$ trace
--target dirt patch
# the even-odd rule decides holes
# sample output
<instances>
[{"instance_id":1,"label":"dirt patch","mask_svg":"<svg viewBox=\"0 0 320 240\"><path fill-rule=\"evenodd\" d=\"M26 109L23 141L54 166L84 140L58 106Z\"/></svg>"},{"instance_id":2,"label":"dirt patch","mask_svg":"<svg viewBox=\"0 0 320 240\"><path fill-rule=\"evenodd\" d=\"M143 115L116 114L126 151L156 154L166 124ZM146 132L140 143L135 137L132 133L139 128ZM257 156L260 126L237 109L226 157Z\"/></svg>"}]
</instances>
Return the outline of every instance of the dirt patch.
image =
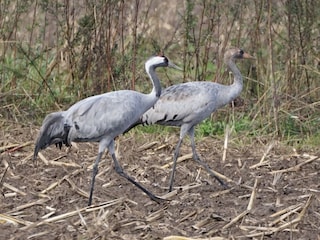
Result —
<instances>
[{"instance_id":1,"label":"dirt patch","mask_svg":"<svg viewBox=\"0 0 320 240\"><path fill-rule=\"evenodd\" d=\"M0 223L1 229L0 233L1 239L161 239L174 235L198 238L220 237L228 239L319 239L320 204L319 161L317 153L297 153L276 143L268 150L270 143L248 146L240 148L231 139L225 162L221 161L223 141L210 138L203 139L197 142L197 149L209 166L231 180L228 184L230 188L225 189L190 157L191 149L187 140L181 150L181 157L186 156L184 161L178 163L173 195L168 197L169 201L159 204L152 201L142 192L114 171L110 156L106 154L100 164L94 192L93 207L87 208L88 195L93 165L97 152L97 144L91 143L75 144L68 153L52 147L42 151L36 168L31 159L38 127L11 125L1 129L0 135L1 163L0 168L1 188ZM158 196L163 196L167 194L173 150L177 141L177 135L162 137L153 135L137 136L130 133L119 138L118 147L118 158L126 172Z\"/></svg>"}]
</instances>

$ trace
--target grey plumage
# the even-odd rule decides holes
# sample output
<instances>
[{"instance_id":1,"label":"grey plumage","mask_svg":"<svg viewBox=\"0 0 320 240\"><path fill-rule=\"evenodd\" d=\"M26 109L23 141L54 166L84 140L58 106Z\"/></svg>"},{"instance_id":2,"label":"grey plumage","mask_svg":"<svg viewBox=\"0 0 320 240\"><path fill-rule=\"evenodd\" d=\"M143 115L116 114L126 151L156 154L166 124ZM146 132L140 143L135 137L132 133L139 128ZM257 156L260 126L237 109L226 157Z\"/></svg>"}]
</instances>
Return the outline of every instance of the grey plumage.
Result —
<instances>
[{"instance_id":1,"label":"grey plumage","mask_svg":"<svg viewBox=\"0 0 320 240\"><path fill-rule=\"evenodd\" d=\"M34 151L34 159L36 159L38 152L52 144L56 144L60 149L62 145L71 146L71 142L99 142L99 149L97 158L94 165L90 191L89 204L91 206L94 186L95 178L98 171L98 164L105 149L107 149L112 157L117 173L124 177L143 191L153 200L159 202L161 199L157 197L142 186L124 172L116 159L114 147L114 138L123 133L131 124L138 120L141 115L151 107L152 107L159 98L161 91L160 82L154 70L158 67L171 67L178 68L164 56L153 56L145 64L146 71L152 81L153 88L151 93L145 94L129 90L124 90L111 92L86 98L76 103L67 110L48 114L44 120L37 138Z\"/></svg>"},{"instance_id":2,"label":"grey plumage","mask_svg":"<svg viewBox=\"0 0 320 240\"><path fill-rule=\"evenodd\" d=\"M194 139L194 127L206 118L210 116L213 112L229 103L237 97L242 92L243 82L241 74L234 61L235 59L254 58L242 50L237 48L233 48L226 51L224 57L224 61L227 65L234 75L234 83L230 85L224 85L212 82L200 82L202 81L184 83L171 86L163 90L160 98L155 105L142 115L142 117L135 123L131 127L141 124L146 125L157 124L169 126L176 126L180 127L180 137L174 153L174 162L171 174L170 181L169 191L172 190L176 165L176 161L178 157L181 143L187 133L190 137L194 160L201 164L214 177L223 185L225 185L210 169L206 163L201 160L196 151Z\"/></svg>"}]
</instances>

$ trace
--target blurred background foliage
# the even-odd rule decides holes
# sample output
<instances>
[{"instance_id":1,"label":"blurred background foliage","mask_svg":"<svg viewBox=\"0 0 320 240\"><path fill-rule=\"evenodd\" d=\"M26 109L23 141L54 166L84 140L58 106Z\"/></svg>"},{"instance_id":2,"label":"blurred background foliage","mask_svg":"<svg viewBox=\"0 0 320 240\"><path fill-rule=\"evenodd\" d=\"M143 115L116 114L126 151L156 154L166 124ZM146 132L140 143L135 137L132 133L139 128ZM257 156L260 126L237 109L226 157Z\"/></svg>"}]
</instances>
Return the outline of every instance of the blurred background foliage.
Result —
<instances>
[{"instance_id":1,"label":"blurred background foliage","mask_svg":"<svg viewBox=\"0 0 320 240\"><path fill-rule=\"evenodd\" d=\"M119 89L133 89L144 92L150 91L151 86L144 69L144 63L148 57L161 51L175 63L183 67L185 71L179 72L169 69L158 69L163 87L189 81L213 81L229 85L233 80L222 62L224 50L231 46L238 46L257 58L253 61L240 61L238 65L244 77L244 88L240 98L230 105L220 110L198 128L201 135L222 134L227 123L235 125L235 131L251 136L264 136L292 141L316 144L320 144L320 100L320 1L304 0L271 1L251 0L191 0L177 1L133 0L129 1L119 0L1 0L0 8L0 115L9 121L29 122L40 124L44 116L49 112L65 109L75 102L85 97Z\"/></svg>"}]
</instances>

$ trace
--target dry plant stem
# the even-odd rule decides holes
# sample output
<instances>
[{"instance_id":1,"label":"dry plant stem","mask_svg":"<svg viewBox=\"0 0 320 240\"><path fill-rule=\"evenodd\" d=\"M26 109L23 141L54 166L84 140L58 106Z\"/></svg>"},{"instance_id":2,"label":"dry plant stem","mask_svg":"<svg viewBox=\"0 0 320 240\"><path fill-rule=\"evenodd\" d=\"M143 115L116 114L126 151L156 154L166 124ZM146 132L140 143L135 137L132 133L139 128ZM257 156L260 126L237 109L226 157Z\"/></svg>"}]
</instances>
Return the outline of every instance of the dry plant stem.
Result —
<instances>
[{"instance_id":1,"label":"dry plant stem","mask_svg":"<svg viewBox=\"0 0 320 240\"><path fill-rule=\"evenodd\" d=\"M293 205L279 211L271 215L270 214L270 218L276 217L284 214L288 212L290 212L295 209L301 208L303 204L302 203L298 203L300 204Z\"/></svg>"},{"instance_id":2,"label":"dry plant stem","mask_svg":"<svg viewBox=\"0 0 320 240\"><path fill-rule=\"evenodd\" d=\"M225 240L227 239L222 237L218 237L202 238L192 238L180 236L176 236L172 235L174 236L168 236L163 238L163 240Z\"/></svg>"},{"instance_id":3,"label":"dry plant stem","mask_svg":"<svg viewBox=\"0 0 320 240\"><path fill-rule=\"evenodd\" d=\"M210 198L212 198L220 196L224 194L226 194L232 191L233 189L234 188L231 188L221 191L216 192L212 194L210 194Z\"/></svg>"},{"instance_id":4,"label":"dry plant stem","mask_svg":"<svg viewBox=\"0 0 320 240\"><path fill-rule=\"evenodd\" d=\"M237 222L242 218L247 215L250 211L249 210L245 210L245 211L241 213L230 221L229 223L222 227L222 229L226 229L230 227L232 225Z\"/></svg>"},{"instance_id":5,"label":"dry plant stem","mask_svg":"<svg viewBox=\"0 0 320 240\"><path fill-rule=\"evenodd\" d=\"M301 211L296 218L288 222L287 222L276 228L277 227L260 227L246 226L242 226L242 228L252 229L261 230L262 232L250 234L246 235L246 237L254 237L261 236L270 235L276 232L278 232L284 230L288 228L289 230L287 231L295 231L298 223L302 220L305 215L306 212L311 203L314 196L311 194L308 199L305 205ZM291 213L288 215L290 215L297 212L296 210L300 209L301 207L302 206L299 206L288 213Z\"/></svg>"},{"instance_id":6,"label":"dry plant stem","mask_svg":"<svg viewBox=\"0 0 320 240\"><path fill-rule=\"evenodd\" d=\"M27 221L13 217L6 214L0 214L0 222L5 221L11 223L13 223L15 225L21 224L27 226L33 223L29 221Z\"/></svg>"},{"instance_id":7,"label":"dry plant stem","mask_svg":"<svg viewBox=\"0 0 320 240\"><path fill-rule=\"evenodd\" d=\"M22 148L29 145L33 144L35 142L30 141L25 143L24 143L16 146L11 149L8 149L7 152L11 152L10 153Z\"/></svg>"},{"instance_id":8,"label":"dry plant stem","mask_svg":"<svg viewBox=\"0 0 320 240\"><path fill-rule=\"evenodd\" d=\"M0 147L0 151L1 153L13 148L19 146L19 144L12 144L8 145Z\"/></svg>"},{"instance_id":9,"label":"dry plant stem","mask_svg":"<svg viewBox=\"0 0 320 240\"><path fill-rule=\"evenodd\" d=\"M162 196L161 197L161 198L166 199L167 199L178 194L178 193L182 193L182 192L190 190L196 188L200 187L203 185L200 183L196 183L198 184L190 184L185 186L179 187L179 188L167 193L168 194L166 194Z\"/></svg>"},{"instance_id":10,"label":"dry plant stem","mask_svg":"<svg viewBox=\"0 0 320 240\"><path fill-rule=\"evenodd\" d=\"M89 198L89 194L83 190L76 186L76 184L67 177L65 177L64 180L65 180L69 183L73 190L79 194L80 195L86 198Z\"/></svg>"},{"instance_id":11,"label":"dry plant stem","mask_svg":"<svg viewBox=\"0 0 320 240\"><path fill-rule=\"evenodd\" d=\"M152 222L164 216L162 215L165 215L165 211L168 207L166 205L165 207L158 210L159 211L154 212L145 218L146 221L148 222Z\"/></svg>"},{"instance_id":12,"label":"dry plant stem","mask_svg":"<svg viewBox=\"0 0 320 240\"><path fill-rule=\"evenodd\" d=\"M61 184L61 182L65 180L67 178L72 177L70 176L75 176L81 172L82 171L84 170L82 169L78 169L60 179L56 182L53 183L47 188L40 192L43 194L47 193L48 192L57 186Z\"/></svg>"},{"instance_id":13,"label":"dry plant stem","mask_svg":"<svg viewBox=\"0 0 320 240\"><path fill-rule=\"evenodd\" d=\"M24 196L28 195L26 193L11 185L7 183L3 183L3 187L4 187L11 190L12 191L17 193L23 196Z\"/></svg>"},{"instance_id":14,"label":"dry plant stem","mask_svg":"<svg viewBox=\"0 0 320 240\"><path fill-rule=\"evenodd\" d=\"M258 179L256 177L254 185L251 195L251 196L249 200L249 202L247 208L248 211L251 211L253 206L254 199L256 198L256 194L257 190Z\"/></svg>"},{"instance_id":15,"label":"dry plant stem","mask_svg":"<svg viewBox=\"0 0 320 240\"><path fill-rule=\"evenodd\" d=\"M270 223L269 226L271 227L282 221L283 221L290 216L290 215L295 214L302 208L302 204L300 204L300 205L288 212L282 215L278 218Z\"/></svg>"},{"instance_id":16,"label":"dry plant stem","mask_svg":"<svg viewBox=\"0 0 320 240\"><path fill-rule=\"evenodd\" d=\"M121 204L124 202L124 198L120 198L107 202L106 202L97 206L91 206L86 207L76 210L66 213L50 218L43 220L39 222L32 223L26 226L21 228L21 230L25 230L29 229L33 227L37 227L42 225L45 224L54 222L66 219L67 218L77 215L84 212L90 212L102 209L116 205Z\"/></svg>"},{"instance_id":17,"label":"dry plant stem","mask_svg":"<svg viewBox=\"0 0 320 240\"><path fill-rule=\"evenodd\" d=\"M254 200L256 196L257 187L258 183L258 179L256 177L255 181L254 186L252 190L251 196L249 200L248 207L247 205L247 210L241 213L230 221L229 223L222 227L222 229L226 229L228 228L235 223L248 214L252 209Z\"/></svg>"},{"instance_id":18,"label":"dry plant stem","mask_svg":"<svg viewBox=\"0 0 320 240\"><path fill-rule=\"evenodd\" d=\"M154 141L152 142L143 144L143 145L138 148L138 151L141 152L145 151L145 150L149 149L158 144L159 144L159 141Z\"/></svg>"},{"instance_id":19,"label":"dry plant stem","mask_svg":"<svg viewBox=\"0 0 320 240\"><path fill-rule=\"evenodd\" d=\"M252 169L262 166L266 164L265 159L274 146L276 142L274 141L270 144L269 144L261 159L259 163L256 164L249 167L251 169Z\"/></svg>"},{"instance_id":20,"label":"dry plant stem","mask_svg":"<svg viewBox=\"0 0 320 240\"><path fill-rule=\"evenodd\" d=\"M74 162L71 162L71 163L56 161L59 159L67 155L60 156L52 160L47 160L41 152L39 152L38 155L41 160L47 165L61 166L68 167L73 167L80 168L82 167L78 164Z\"/></svg>"},{"instance_id":21,"label":"dry plant stem","mask_svg":"<svg viewBox=\"0 0 320 240\"><path fill-rule=\"evenodd\" d=\"M3 183L3 181L5 177L7 171L9 167L10 166L6 166L4 171L1 177L0 182L0 187Z\"/></svg>"},{"instance_id":22,"label":"dry plant stem","mask_svg":"<svg viewBox=\"0 0 320 240\"><path fill-rule=\"evenodd\" d=\"M196 210L194 211L193 211L188 214L184 217L180 219L179 218L179 223L183 222L189 219L193 216L197 214L199 212Z\"/></svg>"},{"instance_id":23,"label":"dry plant stem","mask_svg":"<svg viewBox=\"0 0 320 240\"><path fill-rule=\"evenodd\" d=\"M229 125L227 125L225 131L225 135L224 146L223 151L222 162L224 163L226 160L227 151L228 147L228 143L230 135L234 127L233 125L231 129L230 129Z\"/></svg>"},{"instance_id":24,"label":"dry plant stem","mask_svg":"<svg viewBox=\"0 0 320 240\"><path fill-rule=\"evenodd\" d=\"M193 154L191 153L189 154L187 154L183 156L179 157L178 156L177 163L178 163L182 162L186 160L191 159L193 158ZM170 167L173 165L173 162L169 162L171 163L166 164L161 167L163 169Z\"/></svg>"},{"instance_id":25,"label":"dry plant stem","mask_svg":"<svg viewBox=\"0 0 320 240\"><path fill-rule=\"evenodd\" d=\"M16 207L10 211L6 213L9 213L7 214L17 212L27 208L32 207L37 205L41 205L50 200L51 199L48 198L44 199L40 199L34 202L26 203L28 204L21 205L17 207Z\"/></svg>"},{"instance_id":26,"label":"dry plant stem","mask_svg":"<svg viewBox=\"0 0 320 240\"><path fill-rule=\"evenodd\" d=\"M16 176L15 175L12 170L13 168L12 164L5 159L2 159L2 163L6 169L6 173L7 173L12 176ZM4 175L3 177L5 177Z\"/></svg>"},{"instance_id":27,"label":"dry plant stem","mask_svg":"<svg viewBox=\"0 0 320 240\"><path fill-rule=\"evenodd\" d=\"M295 166L285 169L280 170L276 170L269 173L271 174L280 173L290 172L299 171L302 166L312 162L320 158L318 157L320 156L312 156L311 158L305 161L300 163Z\"/></svg>"}]
</instances>

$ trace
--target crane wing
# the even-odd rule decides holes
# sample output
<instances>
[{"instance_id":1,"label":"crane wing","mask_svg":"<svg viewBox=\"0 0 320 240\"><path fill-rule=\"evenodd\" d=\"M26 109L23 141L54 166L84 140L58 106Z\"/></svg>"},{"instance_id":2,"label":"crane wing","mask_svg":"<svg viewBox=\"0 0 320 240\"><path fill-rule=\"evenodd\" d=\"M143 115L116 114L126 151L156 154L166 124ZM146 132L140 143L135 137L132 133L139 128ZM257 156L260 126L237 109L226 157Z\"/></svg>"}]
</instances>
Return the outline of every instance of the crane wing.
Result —
<instances>
[{"instance_id":1,"label":"crane wing","mask_svg":"<svg viewBox=\"0 0 320 240\"><path fill-rule=\"evenodd\" d=\"M120 134L141 116L142 112L140 113L136 106L141 106L143 94L129 90L127 91L118 91L91 97L77 103L71 107L68 111L69 116L67 117L69 126L71 126L69 137L70 141L99 141L103 136L108 135L111 137L115 137Z\"/></svg>"},{"instance_id":2,"label":"crane wing","mask_svg":"<svg viewBox=\"0 0 320 240\"><path fill-rule=\"evenodd\" d=\"M216 88L212 88L213 83L207 82L191 82L187 83L174 85L164 89L160 98L156 103L154 107L150 109L143 115L142 120L143 124L147 125L152 124L156 124L172 126L180 126L184 123L193 122L198 122L209 116L215 109L215 102L211 100L216 98L214 97L218 92L218 84Z\"/></svg>"}]
</instances>

